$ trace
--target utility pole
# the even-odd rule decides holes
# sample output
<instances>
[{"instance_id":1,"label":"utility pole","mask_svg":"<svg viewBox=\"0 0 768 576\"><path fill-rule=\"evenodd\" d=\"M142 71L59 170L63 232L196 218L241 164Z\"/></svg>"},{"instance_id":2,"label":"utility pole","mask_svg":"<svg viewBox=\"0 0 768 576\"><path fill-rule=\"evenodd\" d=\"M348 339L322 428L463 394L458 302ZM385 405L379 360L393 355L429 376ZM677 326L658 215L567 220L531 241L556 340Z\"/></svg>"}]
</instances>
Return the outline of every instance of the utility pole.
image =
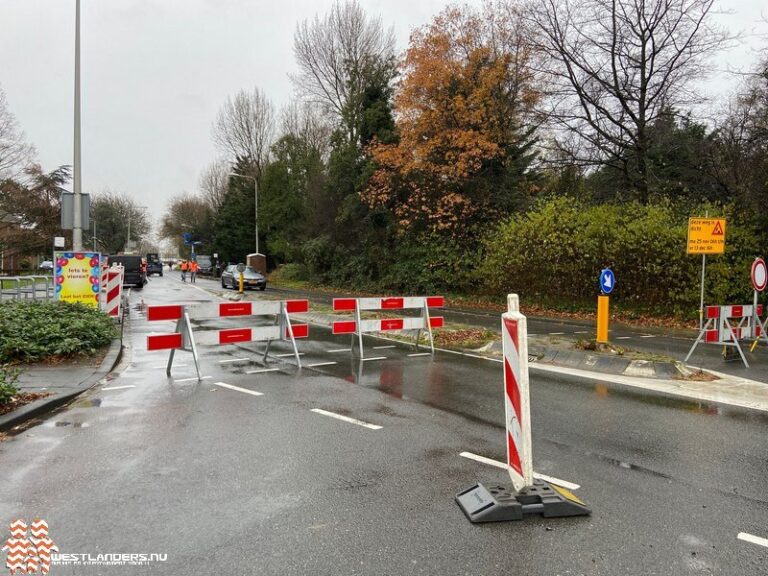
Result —
<instances>
[{"instance_id":1,"label":"utility pole","mask_svg":"<svg viewBox=\"0 0 768 576\"><path fill-rule=\"evenodd\" d=\"M80 81L80 0L76 0L75 52L75 84L74 107L74 151L73 174L73 208L74 212L73 227L73 251L83 251L82 236L82 219L81 208L82 204L81 185L81 120L80 116L81 108Z\"/></svg>"}]
</instances>

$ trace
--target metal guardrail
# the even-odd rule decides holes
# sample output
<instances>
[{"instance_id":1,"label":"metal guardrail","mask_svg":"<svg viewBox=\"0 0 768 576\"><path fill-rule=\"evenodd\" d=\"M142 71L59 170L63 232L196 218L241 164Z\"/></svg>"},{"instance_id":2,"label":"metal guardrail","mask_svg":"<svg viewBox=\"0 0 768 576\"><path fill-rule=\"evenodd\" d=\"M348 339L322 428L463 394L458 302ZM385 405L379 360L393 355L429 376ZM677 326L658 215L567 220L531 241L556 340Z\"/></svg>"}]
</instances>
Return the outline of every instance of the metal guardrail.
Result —
<instances>
[{"instance_id":1,"label":"metal guardrail","mask_svg":"<svg viewBox=\"0 0 768 576\"><path fill-rule=\"evenodd\" d=\"M55 286L53 275L28 275L26 276L0 276L0 302L10 300L26 299L39 300L48 300L53 299Z\"/></svg>"}]
</instances>

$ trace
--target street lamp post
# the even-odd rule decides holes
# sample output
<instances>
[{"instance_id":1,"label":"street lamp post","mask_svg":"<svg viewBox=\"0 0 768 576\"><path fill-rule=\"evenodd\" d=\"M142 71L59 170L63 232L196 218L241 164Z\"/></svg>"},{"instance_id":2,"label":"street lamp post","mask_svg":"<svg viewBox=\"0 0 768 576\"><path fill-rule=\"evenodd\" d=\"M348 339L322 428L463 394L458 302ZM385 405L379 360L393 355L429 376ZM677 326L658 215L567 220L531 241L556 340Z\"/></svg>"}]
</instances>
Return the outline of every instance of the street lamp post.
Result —
<instances>
[{"instance_id":1,"label":"street lamp post","mask_svg":"<svg viewBox=\"0 0 768 576\"><path fill-rule=\"evenodd\" d=\"M80 86L80 0L76 0L75 52L75 83L74 106L74 144L73 179L73 208L74 212L73 225L73 251L82 251L83 247L82 240L82 222L81 205L82 201L81 190L81 148L80 115L81 109Z\"/></svg>"},{"instance_id":2,"label":"street lamp post","mask_svg":"<svg viewBox=\"0 0 768 576\"><path fill-rule=\"evenodd\" d=\"M254 182L254 193L255 209L254 213L255 219L255 253L260 255L259 248L258 219L258 181L256 177L252 176L234 173L229 173L229 176L234 177L239 177L247 179L252 179Z\"/></svg>"}]
</instances>

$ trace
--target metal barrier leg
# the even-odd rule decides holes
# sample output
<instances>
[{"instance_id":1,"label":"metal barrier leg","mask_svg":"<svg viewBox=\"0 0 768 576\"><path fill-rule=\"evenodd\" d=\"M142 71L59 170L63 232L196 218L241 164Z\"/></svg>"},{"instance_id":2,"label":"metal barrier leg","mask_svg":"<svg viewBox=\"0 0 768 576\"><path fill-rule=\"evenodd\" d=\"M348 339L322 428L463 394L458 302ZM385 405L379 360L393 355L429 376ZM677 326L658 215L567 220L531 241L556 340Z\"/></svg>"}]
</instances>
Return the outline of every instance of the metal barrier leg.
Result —
<instances>
[{"instance_id":1,"label":"metal barrier leg","mask_svg":"<svg viewBox=\"0 0 768 576\"><path fill-rule=\"evenodd\" d=\"M360 355L361 361L364 357L363 338L360 309L359 306L359 301L356 300L356 306L355 310L357 331L358 340L359 340Z\"/></svg>"}]
</instances>

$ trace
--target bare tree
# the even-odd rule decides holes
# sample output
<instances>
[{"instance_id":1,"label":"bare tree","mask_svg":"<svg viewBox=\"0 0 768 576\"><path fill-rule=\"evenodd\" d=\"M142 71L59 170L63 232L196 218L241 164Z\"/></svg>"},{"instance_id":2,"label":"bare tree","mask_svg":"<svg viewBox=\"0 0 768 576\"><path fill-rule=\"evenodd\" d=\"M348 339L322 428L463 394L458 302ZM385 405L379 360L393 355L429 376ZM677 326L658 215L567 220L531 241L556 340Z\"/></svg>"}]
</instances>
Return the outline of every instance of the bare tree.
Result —
<instances>
[{"instance_id":1,"label":"bare tree","mask_svg":"<svg viewBox=\"0 0 768 576\"><path fill-rule=\"evenodd\" d=\"M322 158L326 158L330 152L331 138L333 129L315 105L310 102L302 102L293 100L282 110L281 119L281 130L284 135L289 134L301 139L318 152Z\"/></svg>"},{"instance_id":2,"label":"bare tree","mask_svg":"<svg viewBox=\"0 0 768 576\"><path fill-rule=\"evenodd\" d=\"M547 70L553 80L551 117L556 128L577 133L580 146L571 149L575 161L611 166L620 171L632 185L641 201L647 202L649 195L649 128L663 113L689 106L701 100L691 85L712 67L708 58L728 41L726 35L709 22L714 0L545 0L530 4L527 13L538 34L539 47L552 63Z\"/></svg>"},{"instance_id":3,"label":"bare tree","mask_svg":"<svg viewBox=\"0 0 768 576\"><path fill-rule=\"evenodd\" d=\"M267 160L274 130L274 106L261 89L255 88L252 92L240 91L233 98L229 97L220 110L212 128L213 141L232 163L241 158L253 167L254 174L259 175Z\"/></svg>"},{"instance_id":4,"label":"bare tree","mask_svg":"<svg viewBox=\"0 0 768 576\"><path fill-rule=\"evenodd\" d=\"M15 117L8 108L4 91L0 87L0 177L6 177L15 175L28 165L34 155L34 148L25 141L24 135L19 128Z\"/></svg>"},{"instance_id":5,"label":"bare tree","mask_svg":"<svg viewBox=\"0 0 768 576\"><path fill-rule=\"evenodd\" d=\"M354 129L361 111L361 105L356 101L365 88L367 75L371 73L371 67L391 66L394 59L394 33L391 27L385 30L379 17L368 17L356 0L337 1L323 19L317 16L298 25L294 35L294 53L301 73L292 78L296 86L309 101L321 105L328 112L345 123L351 140L355 138Z\"/></svg>"},{"instance_id":6,"label":"bare tree","mask_svg":"<svg viewBox=\"0 0 768 576\"><path fill-rule=\"evenodd\" d=\"M201 194L214 212L219 210L224 200L228 187L229 179L229 175L232 170L232 165L227 161L222 159L218 159L211 162L202 172L199 179L199 188Z\"/></svg>"}]
</instances>

